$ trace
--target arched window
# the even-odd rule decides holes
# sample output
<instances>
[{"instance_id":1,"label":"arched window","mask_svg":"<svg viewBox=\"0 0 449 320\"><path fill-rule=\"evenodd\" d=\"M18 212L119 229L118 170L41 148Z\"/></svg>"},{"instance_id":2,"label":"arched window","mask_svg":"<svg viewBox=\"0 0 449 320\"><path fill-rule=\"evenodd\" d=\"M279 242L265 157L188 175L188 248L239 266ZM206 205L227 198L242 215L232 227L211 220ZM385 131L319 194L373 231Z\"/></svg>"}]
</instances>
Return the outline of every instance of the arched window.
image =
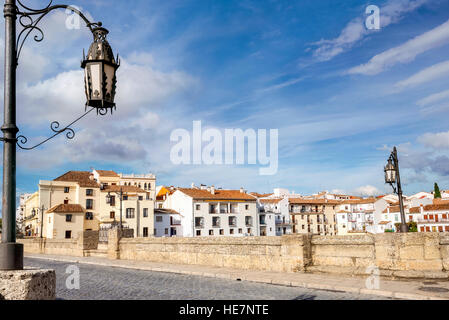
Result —
<instances>
[{"instance_id":1,"label":"arched window","mask_svg":"<svg viewBox=\"0 0 449 320\"><path fill-rule=\"evenodd\" d=\"M147 183L145 183L144 186L144 190L147 190Z\"/></svg>"}]
</instances>

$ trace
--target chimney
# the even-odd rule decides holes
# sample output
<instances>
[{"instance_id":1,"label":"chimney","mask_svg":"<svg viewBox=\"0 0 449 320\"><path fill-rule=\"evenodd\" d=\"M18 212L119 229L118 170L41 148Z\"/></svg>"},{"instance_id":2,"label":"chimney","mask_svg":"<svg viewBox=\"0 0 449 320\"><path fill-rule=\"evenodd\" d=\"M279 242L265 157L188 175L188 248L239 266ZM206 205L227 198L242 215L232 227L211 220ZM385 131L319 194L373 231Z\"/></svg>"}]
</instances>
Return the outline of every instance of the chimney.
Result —
<instances>
[{"instance_id":1,"label":"chimney","mask_svg":"<svg viewBox=\"0 0 449 320\"><path fill-rule=\"evenodd\" d=\"M212 195L215 195L215 187L213 186L211 186L210 191Z\"/></svg>"},{"instance_id":2,"label":"chimney","mask_svg":"<svg viewBox=\"0 0 449 320\"><path fill-rule=\"evenodd\" d=\"M422 203L420 206L420 213L423 214L424 212L424 206Z\"/></svg>"},{"instance_id":3,"label":"chimney","mask_svg":"<svg viewBox=\"0 0 449 320\"><path fill-rule=\"evenodd\" d=\"M206 190L207 188L207 186L203 184L201 184L200 187L201 190Z\"/></svg>"},{"instance_id":4,"label":"chimney","mask_svg":"<svg viewBox=\"0 0 449 320\"><path fill-rule=\"evenodd\" d=\"M244 188L242 186L240 189L240 193L244 193Z\"/></svg>"},{"instance_id":5,"label":"chimney","mask_svg":"<svg viewBox=\"0 0 449 320\"><path fill-rule=\"evenodd\" d=\"M191 184L191 188L194 189L195 187L195 185L193 181Z\"/></svg>"}]
</instances>

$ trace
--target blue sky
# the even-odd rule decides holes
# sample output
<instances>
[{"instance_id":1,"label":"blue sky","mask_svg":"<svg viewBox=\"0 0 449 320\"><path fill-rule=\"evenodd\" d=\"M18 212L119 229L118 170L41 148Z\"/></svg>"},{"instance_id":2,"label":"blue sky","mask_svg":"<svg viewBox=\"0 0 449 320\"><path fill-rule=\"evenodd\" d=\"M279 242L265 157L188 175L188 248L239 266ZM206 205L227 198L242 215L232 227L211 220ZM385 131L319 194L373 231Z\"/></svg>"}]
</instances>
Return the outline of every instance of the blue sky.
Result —
<instances>
[{"instance_id":1,"label":"blue sky","mask_svg":"<svg viewBox=\"0 0 449 320\"><path fill-rule=\"evenodd\" d=\"M101 21L110 32L109 42L122 59L118 80L117 111L111 118L91 115L75 126L78 135L70 142L61 137L34 151L18 151L17 192L35 191L39 180L52 179L70 170L110 169L125 173L156 173L159 184L189 186L192 182L231 188L244 187L250 191L267 192L276 187L284 187L306 195L324 190L369 195L391 191L383 182L383 167L393 146L399 147L405 192L430 191L436 180L442 189L449 187L449 110L449 61L447 57L449 46L449 2L440 0L329 1L199 1L93 1L74 0L72 4L80 7L89 16ZM79 67L83 48L88 49L92 38L87 30L69 30L65 27L66 13L61 11L49 16L42 26L47 38L41 43L27 42L18 71L18 120L21 133L36 141L50 135L49 125L54 119L66 124L83 113L84 104L82 71ZM259 176L259 165L236 166L174 165L170 162L170 133L178 127L191 131L195 119L208 128L279 129L279 170L275 176ZM380 6L381 30L367 30L365 26L367 5ZM36 7L42 6L43 1L28 1Z\"/></svg>"}]
</instances>

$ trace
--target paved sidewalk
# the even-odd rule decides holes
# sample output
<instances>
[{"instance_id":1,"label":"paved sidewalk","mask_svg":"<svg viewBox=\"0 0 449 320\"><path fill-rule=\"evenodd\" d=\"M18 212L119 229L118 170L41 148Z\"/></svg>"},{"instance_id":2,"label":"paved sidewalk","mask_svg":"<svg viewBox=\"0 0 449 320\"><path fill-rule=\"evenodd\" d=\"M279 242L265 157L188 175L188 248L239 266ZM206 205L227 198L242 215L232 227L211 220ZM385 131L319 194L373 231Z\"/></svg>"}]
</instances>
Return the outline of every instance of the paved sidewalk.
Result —
<instances>
[{"instance_id":1,"label":"paved sidewalk","mask_svg":"<svg viewBox=\"0 0 449 320\"><path fill-rule=\"evenodd\" d=\"M139 261L123 260L110 260L105 258L91 257L78 257L34 254L25 254L26 257L55 261L96 265L141 270L192 275L217 278L273 284L313 289L337 291L382 296L390 298L417 300L449 300L449 281L433 280L393 280L379 279L380 289L366 289L366 283L367 278L359 277L352 277L339 275L317 274L289 273L284 273L264 271L251 271L227 268L214 267L194 265L186 265Z\"/></svg>"}]
</instances>

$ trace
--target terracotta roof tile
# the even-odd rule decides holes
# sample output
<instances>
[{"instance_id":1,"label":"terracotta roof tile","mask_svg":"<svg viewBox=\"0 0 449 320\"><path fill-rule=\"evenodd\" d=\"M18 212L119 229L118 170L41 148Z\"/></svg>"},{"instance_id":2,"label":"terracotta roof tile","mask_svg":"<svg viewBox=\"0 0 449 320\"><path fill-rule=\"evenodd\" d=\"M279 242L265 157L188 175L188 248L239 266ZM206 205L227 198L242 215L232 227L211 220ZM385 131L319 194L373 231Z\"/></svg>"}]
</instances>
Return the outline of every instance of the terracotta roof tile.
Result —
<instances>
[{"instance_id":1,"label":"terracotta roof tile","mask_svg":"<svg viewBox=\"0 0 449 320\"><path fill-rule=\"evenodd\" d=\"M49 213L83 213L86 211L85 210L81 205L77 204L60 204L56 206L55 206L46 212Z\"/></svg>"},{"instance_id":2,"label":"terracotta roof tile","mask_svg":"<svg viewBox=\"0 0 449 320\"><path fill-rule=\"evenodd\" d=\"M70 171L66 173L55 179L54 180L54 181L67 182L74 182L79 183L80 187L84 187L99 188L99 187L98 183L94 180L90 180L91 172L85 171Z\"/></svg>"},{"instance_id":3,"label":"terracotta roof tile","mask_svg":"<svg viewBox=\"0 0 449 320\"><path fill-rule=\"evenodd\" d=\"M180 213L172 209L154 209L154 214L173 214L180 215Z\"/></svg>"},{"instance_id":4,"label":"terracotta roof tile","mask_svg":"<svg viewBox=\"0 0 449 320\"><path fill-rule=\"evenodd\" d=\"M374 198L369 198L367 199L357 199L345 200L340 204L369 204L374 203L378 200Z\"/></svg>"},{"instance_id":5,"label":"terracotta roof tile","mask_svg":"<svg viewBox=\"0 0 449 320\"><path fill-rule=\"evenodd\" d=\"M239 200L252 201L256 201L255 197L245 193L241 193L240 190L215 190L215 195L206 190L186 188L179 188L178 190L195 199L200 200Z\"/></svg>"},{"instance_id":6,"label":"terracotta roof tile","mask_svg":"<svg viewBox=\"0 0 449 320\"><path fill-rule=\"evenodd\" d=\"M119 177L119 176L116 172L109 170L95 170L100 176L101 177Z\"/></svg>"},{"instance_id":7,"label":"terracotta roof tile","mask_svg":"<svg viewBox=\"0 0 449 320\"><path fill-rule=\"evenodd\" d=\"M274 199L260 199L260 202L264 204L274 204L278 203L284 199L281 198L278 198Z\"/></svg>"}]
</instances>

